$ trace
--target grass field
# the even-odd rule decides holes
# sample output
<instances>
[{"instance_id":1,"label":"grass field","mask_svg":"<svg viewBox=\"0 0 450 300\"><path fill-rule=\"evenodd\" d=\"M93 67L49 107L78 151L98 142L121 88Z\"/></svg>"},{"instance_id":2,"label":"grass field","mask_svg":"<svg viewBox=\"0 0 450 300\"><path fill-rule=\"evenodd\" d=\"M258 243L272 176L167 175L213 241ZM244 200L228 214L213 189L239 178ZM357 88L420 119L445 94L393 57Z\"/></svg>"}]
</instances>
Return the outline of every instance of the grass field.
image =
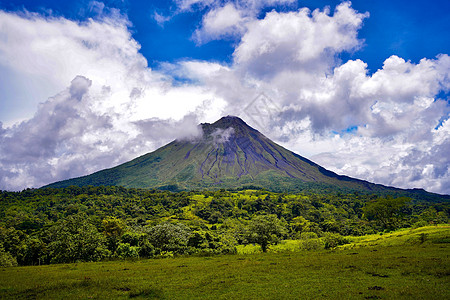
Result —
<instances>
[{"instance_id":1,"label":"grass field","mask_svg":"<svg viewBox=\"0 0 450 300\"><path fill-rule=\"evenodd\" d=\"M210 299L368 299L450 299L450 226L433 226L399 231L389 234L377 235L354 238L352 243L330 251L292 251L206 257L180 257L176 258L53 265L29 267L14 267L0 269L0 297L6 299L117 299L134 298L191 299L195 298Z\"/></svg>"}]
</instances>

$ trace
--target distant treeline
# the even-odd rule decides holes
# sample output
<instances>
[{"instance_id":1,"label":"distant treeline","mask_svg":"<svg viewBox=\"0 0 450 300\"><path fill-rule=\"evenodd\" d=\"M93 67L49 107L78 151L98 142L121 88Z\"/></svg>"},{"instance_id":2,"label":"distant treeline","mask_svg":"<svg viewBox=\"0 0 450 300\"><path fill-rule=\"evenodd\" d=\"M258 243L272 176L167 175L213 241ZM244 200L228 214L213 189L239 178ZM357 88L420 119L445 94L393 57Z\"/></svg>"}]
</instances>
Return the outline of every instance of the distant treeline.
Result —
<instances>
[{"instance_id":1,"label":"distant treeline","mask_svg":"<svg viewBox=\"0 0 450 300\"><path fill-rule=\"evenodd\" d=\"M251 243L259 244L264 251L282 239L305 239L305 249L312 247L330 248L345 242L345 236L370 234L399 228L449 222L450 206L448 202L434 203L414 202L404 197L395 198L372 195L331 193L301 193L293 194L268 192L263 190L174 192L116 187L80 187L73 186L61 189L47 188L12 192L0 191L0 265L31 265L112 259L146 257L159 257L188 254L203 255L236 253L236 246Z\"/></svg>"}]
</instances>

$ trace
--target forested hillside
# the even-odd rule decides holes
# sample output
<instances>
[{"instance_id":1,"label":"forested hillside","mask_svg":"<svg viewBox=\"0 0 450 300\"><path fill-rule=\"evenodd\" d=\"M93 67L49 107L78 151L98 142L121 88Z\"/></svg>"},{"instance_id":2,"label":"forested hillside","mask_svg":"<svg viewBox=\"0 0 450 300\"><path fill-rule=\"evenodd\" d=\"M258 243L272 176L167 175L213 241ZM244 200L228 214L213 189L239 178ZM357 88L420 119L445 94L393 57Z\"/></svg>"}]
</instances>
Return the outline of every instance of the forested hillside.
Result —
<instances>
[{"instance_id":1,"label":"forested hillside","mask_svg":"<svg viewBox=\"0 0 450 300\"><path fill-rule=\"evenodd\" d=\"M209 255L223 253L236 253L236 246L252 243L259 245L265 251L282 239L298 239L304 241L303 248L330 248L346 242L345 236L370 234L398 228L449 222L450 206L448 202L434 203L412 201L408 198L381 198L375 195L331 193L327 194L309 193L290 194L269 192L263 190L174 192L139 189L128 189L120 187L72 187L60 189L48 188L18 192L0 191L0 264L5 265L30 265L138 257L160 257L184 254Z\"/></svg>"}]
</instances>

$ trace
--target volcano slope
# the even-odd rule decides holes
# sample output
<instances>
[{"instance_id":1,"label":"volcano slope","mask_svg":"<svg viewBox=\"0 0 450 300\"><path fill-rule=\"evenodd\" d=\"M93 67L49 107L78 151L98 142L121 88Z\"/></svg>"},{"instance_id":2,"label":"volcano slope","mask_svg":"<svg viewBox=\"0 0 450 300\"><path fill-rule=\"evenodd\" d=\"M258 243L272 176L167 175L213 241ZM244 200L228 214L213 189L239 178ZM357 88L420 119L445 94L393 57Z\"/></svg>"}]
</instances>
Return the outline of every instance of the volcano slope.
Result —
<instances>
[{"instance_id":1,"label":"volcano slope","mask_svg":"<svg viewBox=\"0 0 450 300\"><path fill-rule=\"evenodd\" d=\"M329 190L346 192L353 191L381 194L393 194L413 196L413 198L441 197L421 190L403 190L371 183L345 176L338 175L301 156L290 151L275 143L237 117L226 116L212 124L206 123L201 124L203 132L202 137L192 140L176 140L152 152L110 169L102 170L87 176L56 182L45 187L57 188L71 186L104 185L108 186L113 185L131 188L155 188L172 190L215 189L262 188L279 192L294 192L308 190Z\"/></svg>"}]
</instances>

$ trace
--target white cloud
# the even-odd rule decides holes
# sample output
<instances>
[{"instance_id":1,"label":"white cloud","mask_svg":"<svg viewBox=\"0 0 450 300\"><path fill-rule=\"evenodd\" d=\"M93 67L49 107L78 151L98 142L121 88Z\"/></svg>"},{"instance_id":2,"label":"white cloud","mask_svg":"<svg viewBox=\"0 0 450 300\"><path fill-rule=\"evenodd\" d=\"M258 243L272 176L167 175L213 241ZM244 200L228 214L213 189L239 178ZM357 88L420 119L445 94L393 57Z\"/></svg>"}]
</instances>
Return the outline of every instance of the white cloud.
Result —
<instances>
[{"instance_id":1,"label":"white cloud","mask_svg":"<svg viewBox=\"0 0 450 300\"><path fill-rule=\"evenodd\" d=\"M200 27L194 32L193 37L197 44L203 44L213 40L217 40L227 38L240 38L247 30L247 26L250 22L255 21L257 16L263 8L280 5L288 5L295 2L295 0L274 0L256 1L252 0L236 1L195 1L190 0L186 1L177 1L180 11L191 10L196 5L203 8L208 7L207 11L203 17Z\"/></svg>"},{"instance_id":2,"label":"white cloud","mask_svg":"<svg viewBox=\"0 0 450 300\"><path fill-rule=\"evenodd\" d=\"M211 8L222 6L231 3L243 10L246 10L255 15L260 10L265 7L269 6L284 5L288 5L296 2L296 0L235 0L228 1L230 0L175 0L179 11L183 12L192 10L196 7L199 9L203 9L209 7L213 7Z\"/></svg>"},{"instance_id":3,"label":"white cloud","mask_svg":"<svg viewBox=\"0 0 450 300\"><path fill-rule=\"evenodd\" d=\"M447 54L438 56L437 61L428 59L422 59L419 64L413 64L395 55L385 60L382 70L378 70L372 77L361 89L361 96L369 96L383 90L382 98L388 100L393 99L398 102L409 102L414 100L414 95L433 96L443 87L449 88L448 75L448 71L450 67L450 59Z\"/></svg>"},{"instance_id":4,"label":"white cloud","mask_svg":"<svg viewBox=\"0 0 450 300\"><path fill-rule=\"evenodd\" d=\"M0 149L0 185L4 188L16 189L21 187L38 185L50 181L59 175L69 175L84 172L82 168L88 168L86 162L98 151L92 143L82 143L86 136L97 136L108 135L112 126L110 117L97 115L89 109L89 89L90 83L87 78L80 76L73 80L71 86L64 91L40 105L39 109L32 119L5 130L0 137L1 142ZM64 168L67 163L61 164L50 165L56 161L73 161L69 171ZM73 158L77 157L78 163Z\"/></svg>"},{"instance_id":5,"label":"white cloud","mask_svg":"<svg viewBox=\"0 0 450 300\"><path fill-rule=\"evenodd\" d=\"M444 101L434 101L434 96L438 94L445 82L445 75L449 72L450 68L444 69L448 59L448 55L441 55L436 59L422 59L418 65L403 61L397 57L388 58L383 69L379 70L372 75L368 75L367 65L360 60L350 61L334 69L333 74L322 78L319 84L303 88L299 95L300 106L294 106L289 109L296 111L301 115L308 115L311 119L313 129L318 130L330 129L340 131L352 126L366 126L359 132L367 135L380 136L390 136L398 132L403 132L414 126L416 134L423 130L428 130L435 127L439 119L446 110ZM397 68L394 72L390 64L394 60L398 60Z\"/></svg>"},{"instance_id":6,"label":"white cloud","mask_svg":"<svg viewBox=\"0 0 450 300\"><path fill-rule=\"evenodd\" d=\"M121 104L108 107L103 104L117 97L125 96L129 92L106 92L94 89L95 83L84 76L77 76L68 88L41 104L33 118L12 127L0 130L0 188L16 190L27 187L37 187L62 179L84 175L119 164L151 151L175 139L194 139L202 133L198 127L200 120L197 115L209 115L211 104L199 88L169 87L165 90L158 86L147 86L145 95L135 98L127 97L127 107Z\"/></svg>"},{"instance_id":7,"label":"white cloud","mask_svg":"<svg viewBox=\"0 0 450 300\"><path fill-rule=\"evenodd\" d=\"M201 86L187 85L173 85L171 78L149 69L145 59L139 52L140 45L132 39L127 27L127 20L117 15L80 23L61 18L46 18L33 14L22 16L10 13L0 12L0 35L5 38L0 40L0 63L20 74L29 74L52 81L54 90L60 88L60 92L38 105L34 116L13 126L0 127L0 189L21 189L27 187L38 187L54 181L86 174L121 163L153 150L176 138L193 138L199 134L198 124L200 120L197 115L208 120L220 113L214 105L221 101ZM21 85L27 85L26 78L22 78Z\"/></svg>"},{"instance_id":8,"label":"white cloud","mask_svg":"<svg viewBox=\"0 0 450 300\"><path fill-rule=\"evenodd\" d=\"M296 12L281 13L274 11L267 14L264 19L251 22L246 25L248 29L234 53L235 62L256 76L272 76L278 72L289 70L305 70L309 72L325 72L333 65L334 55L343 51L352 51L360 47L361 42L357 37L357 32L363 21L368 15L359 13L352 9L347 1L337 6L333 16L329 16L329 10L320 11L316 10L311 13L309 9L304 8Z\"/></svg>"},{"instance_id":9,"label":"white cloud","mask_svg":"<svg viewBox=\"0 0 450 300\"><path fill-rule=\"evenodd\" d=\"M176 3L179 10L182 11L188 11L192 10L194 6L198 6L203 7L212 5L219 1L215 0L175 0Z\"/></svg>"},{"instance_id":10,"label":"white cloud","mask_svg":"<svg viewBox=\"0 0 450 300\"><path fill-rule=\"evenodd\" d=\"M76 76L81 74L100 84L109 84L118 83L128 78L119 76L130 70L144 68L147 64L145 58L138 53L140 45L132 37L127 28L127 19L118 15L112 15L99 21L88 20L82 24L62 18L44 18L36 14L27 13L21 16L11 13L0 11L0 64L5 80L1 87L9 97L0 99L2 103L21 101L26 106L36 107L39 102L60 91ZM17 93L23 95L21 89L25 89L29 92L24 99L13 96ZM28 114L20 117L30 118L33 114ZM104 74L110 74L106 81Z\"/></svg>"},{"instance_id":11,"label":"white cloud","mask_svg":"<svg viewBox=\"0 0 450 300\"><path fill-rule=\"evenodd\" d=\"M218 128L213 132L211 134L213 141L214 144L222 144L230 140L230 138L234 135L235 131L233 127L231 127L224 129Z\"/></svg>"},{"instance_id":12,"label":"white cloud","mask_svg":"<svg viewBox=\"0 0 450 300\"><path fill-rule=\"evenodd\" d=\"M169 21L171 20L171 16L166 16L162 15L155 11L153 15L153 18L157 23L160 27L164 27L164 24Z\"/></svg>"},{"instance_id":13,"label":"white cloud","mask_svg":"<svg viewBox=\"0 0 450 300\"><path fill-rule=\"evenodd\" d=\"M283 118L293 120L289 123L281 123L278 133L272 130L272 135L284 138L286 146L308 156L321 165L338 173L379 183L405 188L422 187L434 192L449 193L448 183L450 162L448 155L450 136L445 134L448 130L448 120L435 130L442 118L448 118L450 110L446 101L435 98L444 85L450 69L443 67L447 64L448 56L440 55L435 60L423 59L418 65L399 60L395 73L388 65L390 58L384 68L371 75L367 74L367 65L361 61L350 61L334 70L333 76L328 77L314 88L310 87L306 97L299 90L300 106L293 103L285 109ZM307 123L300 127L291 127L301 118L307 119ZM400 77L405 82L403 86L395 88Z\"/></svg>"},{"instance_id":14,"label":"white cloud","mask_svg":"<svg viewBox=\"0 0 450 300\"><path fill-rule=\"evenodd\" d=\"M449 126L446 121L438 130L431 130L431 140L424 140L413 142L408 140L402 135L396 136L389 140L377 138L357 137L352 137L345 140L339 139L339 142L334 145L333 152L324 152L311 157L319 164L325 165L332 170L339 173L365 179L369 181L402 188L409 188L420 187L433 192L450 194L450 172L449 168L450 162L448 154L450 150ZM443 134L447 137L442 138Z\"/></svg>"},{"instance_id":15,"label":"white cloud","mask_svg":"<svg viewBox=\"0 0 450 300\"><path fill-rule=\"evenodd\" d=\"M201 29L197 29L194 34L194 39L197 43L201 44L212 40L235 36L239 36L244 30L244 25L247 21L247 18L231 3L229 3L224 6L210 10L203 18Z\"/></svg>"}]
</instances>

